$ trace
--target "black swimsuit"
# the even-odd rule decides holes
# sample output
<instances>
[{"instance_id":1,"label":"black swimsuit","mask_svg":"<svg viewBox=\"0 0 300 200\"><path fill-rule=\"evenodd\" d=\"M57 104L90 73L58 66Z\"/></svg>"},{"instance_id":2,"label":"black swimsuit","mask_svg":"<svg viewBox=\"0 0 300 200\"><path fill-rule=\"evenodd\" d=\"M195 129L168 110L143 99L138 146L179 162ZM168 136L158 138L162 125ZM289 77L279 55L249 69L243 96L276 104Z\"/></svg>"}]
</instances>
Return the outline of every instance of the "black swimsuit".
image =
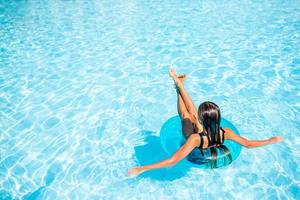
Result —
<instances>
[{"instance_id":1,"label":"black swimsuit","mask_svg":"<svg viewBox=\"0 0 300 200\"><path fill-rule=\"evenodd\" d=\"M200 139L200 141L201 139L200 144L198 148L202 149L206 149L202 146L204 145L204 141L203 137L208 137L208 147L205 148L207 148L216 146L220 145L224 143L224 135L225 131L221 126L220 128L222 132L223 133L219 133L217 137L219 137L219 138L218 142L215 142L215 144L211 145L212 141L211 140L203 131L200 133L199 132ZM219 135L222 134L222 137Z\"/></svg>"},{"instance_id":2,"label":"black swimsuit","mask_svg":"<svg viewBox=\"0 0 300 200\"><path fill-rule=\"evenodd\" d=\"M220 139L213 143L211 139L203 131L199 133L198 132L198 130L195 124L189 119L183 119L182 122L182 131L185 137L187 138L192 134L194 133L198 133L199 134L200 138L200 144L198 148L203 149L204 142L204 138L202 137L208 137L208 147L205 148L207 148L213 146L220 145L224 143L224 134L225 132L223 128L221 126L220 128L222 132L220 133L216 136ZM221 138L221 133L222 135L222 137Z\"/></svg>"},{"instance_id":3,"label":"black swimsuit","mask_svg":"<svg viewBox=\"0 0 300 200\"><path fill-rule=\"evenodd\" d=\"M210 163L210 167L213 168L217 168L218 166L217 162L218 158L218 152L220 152L220 150L226 154L227 156L223 157L224 161L224 162L228 162L228 164L232 162L232 157L230 152L228 148L224 145L223 146L224 140L224 135L225 131L221 126L220 128L222 132L216 135L216 137L213 142L212 139L206 133L202 131L203 132L197 133L199 132L195 124L189 119L185 119L183 120L182 121L182 131L186 139L192 134L196 133L199 134L200 138L200 143L199 147L195 148L188 156L188 160L194 163L199 164L205 164ZM208 145L207 147L203 147L204 143L204 137L207 137ZM207 159L207 155L208 155L209 161L208 163ZM221 136L222 133L222 137Z\"/></svg>"}]
</instances>

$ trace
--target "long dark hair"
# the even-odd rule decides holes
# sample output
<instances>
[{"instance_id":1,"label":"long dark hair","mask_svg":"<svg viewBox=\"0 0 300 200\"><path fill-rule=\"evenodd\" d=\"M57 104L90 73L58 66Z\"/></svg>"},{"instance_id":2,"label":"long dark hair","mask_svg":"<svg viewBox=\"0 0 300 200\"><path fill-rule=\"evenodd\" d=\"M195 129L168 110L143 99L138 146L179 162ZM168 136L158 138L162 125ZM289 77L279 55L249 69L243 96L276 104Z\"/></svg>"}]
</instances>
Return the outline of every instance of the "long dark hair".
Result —
<instances>
[{"instance_id":1,"label":"long dark hair","mask_svg":"<svg viewBox=\"0 0 300 200\"><path fill-rule=\"evenodd\" d=\"M229 163L233 162L232 161L232 158L230 152L226 146L222 144L224 140L224 138L221 139L221 135L218 133L220 132L221 114L219 106L214 103L209 101L205 101L199 105L198 112L198 118L204 129L203 131L206 136L207 134L208 140L208 146L219 145L216 147L212 147L210 148L211 154L211 168L217 168L217 149L218 149L222 151L226 154L229 159ZM204 155L202 149L201 151L202 155ZM224 158L224 163L225 161L226 155Z\"/></svg>"},{"instance_id":2,"label":"long dark hair","mask_svg":"<svg viewBox=\"0 0 300 200\"><path fill-rule=\"evenodd\" d=\"M200 123L202 123L204 129L204 133L208 136L209 141L209 145L221 144L221 140L219 132L220 130L221 115L220 111L219 106L214 103L209 101L205 101L199 105L198 112L198 116Z\"/></svg>"}]
</instances>

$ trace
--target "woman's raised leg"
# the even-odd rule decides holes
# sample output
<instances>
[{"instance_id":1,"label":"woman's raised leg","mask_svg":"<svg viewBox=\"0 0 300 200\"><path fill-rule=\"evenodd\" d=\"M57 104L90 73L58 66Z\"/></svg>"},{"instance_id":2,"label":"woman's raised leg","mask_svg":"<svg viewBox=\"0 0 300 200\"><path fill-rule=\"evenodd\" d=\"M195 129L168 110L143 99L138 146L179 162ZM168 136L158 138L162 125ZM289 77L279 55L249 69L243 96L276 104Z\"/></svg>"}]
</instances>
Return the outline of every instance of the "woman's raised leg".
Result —
<instances>
[{"instance_id":1,"label":"woman's raised leg","mask_svg":"<svg viewBox=\"0 0 300 200\"><path fill-rule=\"evenodd\" d=\"M177 93L177 105L178 113L182 121L183 120L191 117L190 116L190 115L180 94L180 92L177 86L178 85L175 85ZM185 79L185 75L182 75L178 77L182 83Z\"/></svg>"},{"instance_id":2,"label":"woman's raised leg","mask_svg":"<svg viewBox=\"0 0 300 200\"><path fill-rule=\"evenodd\" d=\"M182 125L182 132L184 137L187 138L192 134L195 132L194 126L192 122L192 119L189 112L188 111L180 93L179 89L178 89L177 85L175 85L177 93L177 98L178 100L177 104L178 112L180 116ZM182 76L178 76L182 83L185 81L186 77L185 75L180 75Z\"/></svg>"},{"instance_id":3,"label":"woman's raised leg","mask_svg":"<svg viewBox=\"0 0 300 200\"><path fill-rule=\"evenodd\" d=\"M181 97L184 103L186 108L190 115L193 119L194 120L198 118L197 115L197 110L194 104L193 103L191 98L185 89L182 81L178 78L174 69L170 69L169 73L170 75L173 79L177 87Z\"/></svg>"}]
</instances>

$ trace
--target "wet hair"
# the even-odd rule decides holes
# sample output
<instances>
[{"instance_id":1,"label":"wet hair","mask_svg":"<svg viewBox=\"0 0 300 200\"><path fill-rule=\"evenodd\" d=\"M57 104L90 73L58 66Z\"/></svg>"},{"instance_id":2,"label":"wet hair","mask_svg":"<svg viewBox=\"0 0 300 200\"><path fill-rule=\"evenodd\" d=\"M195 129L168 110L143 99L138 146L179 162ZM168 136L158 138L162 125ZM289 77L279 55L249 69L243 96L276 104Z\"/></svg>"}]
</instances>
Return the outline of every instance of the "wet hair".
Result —
<instances>
[{"instance_id":1,"label":"wet hair","mask_svg":"<svg viewBox=\"0 0 300 200\"><path fill-rule=\"evenodd\" d=\"M220 130L221 115L219 107L214 103L209 101L205 101L199 105L198 112L198 116L200 123L202 123L204 130L204 134L205 132L208 137L209 143L209 147L210 145L221 144L221 141L220 134L218 134Z\"/></svg>"},{"instance_id":2,"label":"wet hair","mask_svg":"<svg viewBox=\"0 0 300 200\"><path fill-rule=\"evenodd\" d=\"M226 157L230 160L226 161L230 163L232 162L232 158L230 152L226 146L222 144L222 143L219 132L220 131L221 115L219 106L214 103L209 101L205 101L199 105L198 112L198 118L204 129L204 134L206 134L208 138L208 146L215 145L219 145L216 147L211 147L210 149L212 162L211 163L211 168L217 168L217 160L218 158L217 153L217 149L222 151L228 156L224 157L224 163L226 158ZM204 155L202 149L201 151L202 155ZM223 142L225 138L222 138Z\"/></svg>"}]
</instances>

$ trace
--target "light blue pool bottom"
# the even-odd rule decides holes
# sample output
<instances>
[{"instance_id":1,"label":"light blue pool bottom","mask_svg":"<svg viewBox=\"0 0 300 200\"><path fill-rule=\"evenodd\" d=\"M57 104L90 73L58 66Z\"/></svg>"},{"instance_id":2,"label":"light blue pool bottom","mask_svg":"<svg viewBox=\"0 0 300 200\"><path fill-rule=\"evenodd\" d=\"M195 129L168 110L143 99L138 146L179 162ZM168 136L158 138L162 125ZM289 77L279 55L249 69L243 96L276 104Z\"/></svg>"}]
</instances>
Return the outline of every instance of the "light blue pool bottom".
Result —
<instances>
[{"instance_id":1,"label":"light blue pool bottom","mask_svg":"<svg viewBox=\"0 0 300 200\"><path fill-rule=\"evenodd\" d=\"M177 199L234 199L240 197L247 199L298 199L300 192L300 142L297 138L300 133L300 110L297 95L300 90L299 68L300 30L299 15L300 1L119 1L115 3L108 1L49 1L38 0L34 1L1 1L0 78L0 198L15 199L63 199L97 200L102 199ZM266 138L281 133L286 142L246 151L248 156L241 155L233 164L219 170L204 170L179 163L171 167L147 171L133 179L126 176L127 171L132 167L152 164L169 158L161 144L159 132L164 122L176 112L176 93L173 88L173 82L168 76L168 68L172 64L178 72L187 74L186 87L192 99L199 101L210 99L217 103L228 119L237 127L241 134L254 139ZM210 185L221 189L221 193L211 189Z\"/></svg>"},{"instance_id":2,"label":"light blue pool bottom","mask_svg":"<svg viewBox=\"0 0 300 200\"><path fill-rule=\"evenodd\" d=\"M211 155L210 148L203 150L203 156L200 151L197 147L191 152L187 158L182 161L183 164L191 167L204 168L202 169L223 167L228 165L237 159L241 151L241 146L234 142L229 140L225 140L224 144L230 152L231 160L224 150L216 146L217 157L215 161ZM166 121L163 125L160 131L160 138L161 144L165 152L170 156L174 154L183 144L185 142L185 138L183 137L182 130L181 120L179 116L174 116ZM235 132L235 133L239 134L239 132L235 126L229 121L222 117L221 122L221 127L225 128L229 128ZM191 160L195 160L198 156L197 163L189 161Z\"/></svg>"}]
</instances>

